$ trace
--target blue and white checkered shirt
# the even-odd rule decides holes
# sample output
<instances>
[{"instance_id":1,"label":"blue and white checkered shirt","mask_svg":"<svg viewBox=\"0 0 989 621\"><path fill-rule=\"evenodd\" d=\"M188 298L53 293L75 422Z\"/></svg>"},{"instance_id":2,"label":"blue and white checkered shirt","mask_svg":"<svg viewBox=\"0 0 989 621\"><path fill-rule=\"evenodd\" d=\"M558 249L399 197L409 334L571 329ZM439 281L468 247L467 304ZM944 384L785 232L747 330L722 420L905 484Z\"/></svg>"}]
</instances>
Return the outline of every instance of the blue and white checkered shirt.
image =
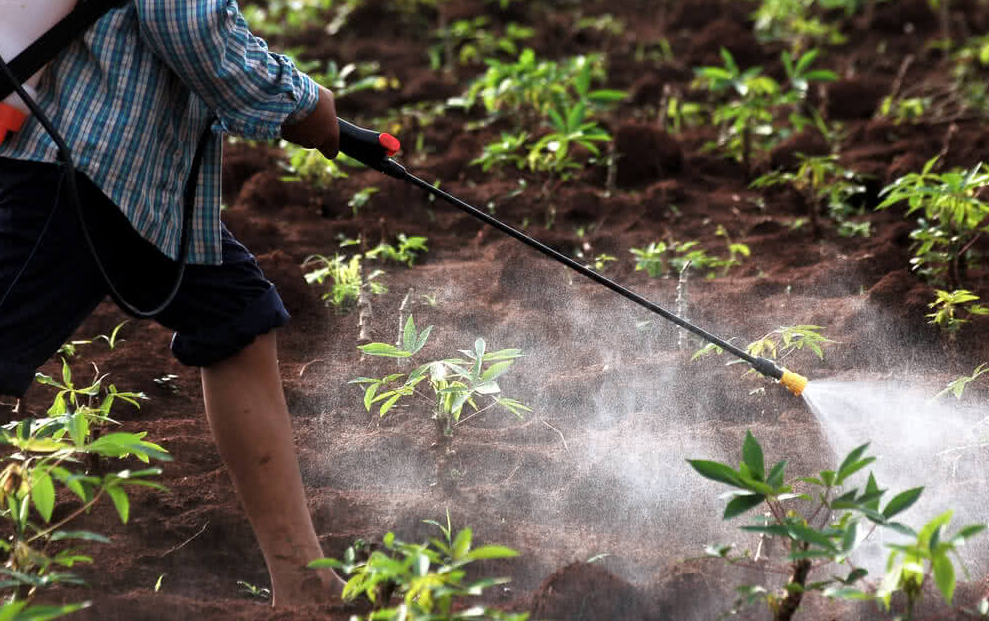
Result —
<instances>
[{"instance_id":1,"label":"blue and white checkered shirt","mask_svg":"<svg viewBox=\"0 0 989 621\"><path fill-rule=\"evenodd\" d=\"M172 258L177 258L182 219L183 195L198 140L213 119L213 135L205 152L199 183L189 262L204 264L220 263L220 188L222 132L229 132L251 139L265 140L279 137L282 124L300 120L316 108L319 87L285 57L269 52L264 41L252 35L234 0L137 0L107 14L81 38L72 42L46 70L39 85L37 101L67 141L77 167L122 209L138 232ZM0 147L0 157L55 162L58 148L33 117Z\"/></svg>"}]
</instances>

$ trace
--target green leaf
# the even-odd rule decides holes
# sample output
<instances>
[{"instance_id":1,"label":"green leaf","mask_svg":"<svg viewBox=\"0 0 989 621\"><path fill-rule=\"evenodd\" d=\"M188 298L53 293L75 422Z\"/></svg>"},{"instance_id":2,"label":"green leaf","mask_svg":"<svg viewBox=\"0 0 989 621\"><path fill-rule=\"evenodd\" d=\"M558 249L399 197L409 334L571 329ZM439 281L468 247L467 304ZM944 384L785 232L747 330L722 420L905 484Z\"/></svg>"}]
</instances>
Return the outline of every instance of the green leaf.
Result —
<instances>
[{"instance_id":1,"label":"green leaf","mask_svg":"<svg viewBox=\"0 0 989 621\"><path fill-rule=\"evenodd\" d=\"M405 324L403 332L403 347L405 351L411 352L415 346L417 339L417 335L413 318L414 317L410 314Z\"/></svg>"},{"instance_id":2,"label":"green leaf","mask_svg":"<svg viewBox=\"0 0 989 621\"><path fill-rule=\"evenodd\" d=\"M905 491L895 496L886 506L882 511L883 516L889 519L907 509L915 503L923 491L924 487L917 487Z\"/></svg>"},{"instance_id":3,"label":"green leaf","mask_svg":"<svg viewBox=\"0 0 989 621\"><path fill-rule=\"evenodd\" d=\"M53 482L49 474L43 470L37 469L32 472L31 495L33 501L36 509L46 523L50 521L53 512L55 501L55 491Z\"/></svg>"},{"instance_id":4,"label":"green leaf","mask_svg":"<svg viewBox=\"0 0 989 621\"><path fill-rule=\"evenodd\" d=\"M784 471L786 463L785 459L774 465L767 477L767 482L771 487L775 489L781 486L784 480Z\"/></svg>"},{"instance_id":5,"label":"green leaf","mask_svg":"<svg viewBox=\"0 0 989 621\"><path fill-rule=\"evenodd\" d=\"M464 528L458 532L452 544L451 555L454 561L460 560L462 558L469 552L472 540L472 532L470 528Z\"/></svg>"},{"instance_id":6,"label":"green leaf","mask_svg":"<svg viewBox=\"0 0 989 621\"><path fill-rule=\"evenodd\" d=\"M122 523L127 524L129 517L129 507L130 509L129 499L125 490L118 486L111 486L106 488L107 493L109 494L117 511Z\"/></svg>"},{"instance_id":7,"label":"green leaf","mask_svg":"<svg viewBox=\"0 0 989 621\"><path fill-rule=\"evenodd\" d=\"M753 477L759 481L763 481L765 476L764 465L764 456L760 445L750 431L747 431L746 437L743 444L743 460Z\"/></svg>"},{"instance_id":8,"label":"green leaf","mask_svg":"<svg viewBox=\"0 0 989 621\"><path fill-rule=\"evenodd\" d=\"M703 477L737 487L745 488L739 477L739 473L726 465L717 462L702 460L687 460L690 465Z\"/></svg>"},{"instance_id":9,"label":"green leaf","mask_svg":"<svg viewBox=\"0 0 989 621\"><path fill-rule=\"evenodd\" d=\"M827 536L812 528L801 524L791 523L790 528L796 539L814 544L830 552L838 552L833 543Z\"/></svg>"},{"instance_id":10,"label":"green leaf","mask_svg":"<svg viewBox=\"0 0 989 621\"><path fill-rule=\"evenodd\" d=\"M747 494L745 495L737 495L729 502L725 509L723 519L727 520L737 516L761 504L765 501L766 497L760 494Z\"/></svg>"},{"instance_id":11,"label":"green leaf","mask_svg":"<svg viewBox=\"0 0 989 621\"><path fill-rule=\"evenodd\" d=\"M956 579L953 564L950 558L945 554L938 554L933 559L932 564L935 581L946 603L951 604L956 584Z\"/></svg>"},{"instance_id":12,"label":"green leaf","mask_svg":"<svg viewBox=\"0 0 989 621\"><path fill-rule=\"evenodd\" d=\"M52 534L51 541L68 540L76 539L80 540L97 542L102 543L110 543L111 540L105 536L97 533L82 530L78 531L63 531L59 530Z\"/></svg>"},{"instance_id":13,"label":"green leaf","mask_svg":"<svg viewBox=\"0 0 989 621\"><path fill-rule=\"evenodd\" d=\"M492 381L501 375L510 367L515 363L511 360L503 361L494 364L484 371L479 381L482 384Z\"/></svg>"},{"instance_id":14,"label":"green leaf","mask_svg":"<svg viewBox=\"0 0 989 621\"><path fill-rule=\"evenodd\" d=\"M838 469L839 476L843 475L847 469L860 460L865 451L868 447L870 443L865 443L850 451L841 464Z\"/></svg>"},{"instance_id":15,"label":"green leaf","mask_svg":"<svg viewBox=\"0 0 989 621\"><path fill-rule=\"evenodd\" d=\"M411 352L400 349L393 345L385 343L371 343L357 347L364 353L370 355L387 357L406 358L412 356Z\"/></svg>"}]
</instances>

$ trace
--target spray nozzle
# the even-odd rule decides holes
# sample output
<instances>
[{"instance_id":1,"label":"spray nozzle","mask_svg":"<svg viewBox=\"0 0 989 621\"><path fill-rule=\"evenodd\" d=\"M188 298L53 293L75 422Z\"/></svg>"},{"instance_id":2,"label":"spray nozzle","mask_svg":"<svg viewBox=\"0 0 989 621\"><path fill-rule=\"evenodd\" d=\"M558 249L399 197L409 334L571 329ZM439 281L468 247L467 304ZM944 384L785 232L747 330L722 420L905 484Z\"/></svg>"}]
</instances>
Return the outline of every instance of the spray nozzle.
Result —
<instances>
[{"instance_id":1,"label":"spray nozzle","mask_svg":"<svg viewBox=\"0 0 989 621\"><path fill-rule=\"evenodd\" d=\"M800 374L784 370L783 376L780 378L779 382L797 396L801 396L808 383L808 379Z\"/></svg>"},{"instance_id":2,"label":"spray nozzle","mask_svg":"<svg viewBox=\"0 0 989 621\"><path fill-rule=\"evenodd\" d=\"M758 372L777 381L799 397L808 384L808 378L780 367L772 360L762 357L756 357L750 361L751 366Z\"/></svg>"}]
</instances>

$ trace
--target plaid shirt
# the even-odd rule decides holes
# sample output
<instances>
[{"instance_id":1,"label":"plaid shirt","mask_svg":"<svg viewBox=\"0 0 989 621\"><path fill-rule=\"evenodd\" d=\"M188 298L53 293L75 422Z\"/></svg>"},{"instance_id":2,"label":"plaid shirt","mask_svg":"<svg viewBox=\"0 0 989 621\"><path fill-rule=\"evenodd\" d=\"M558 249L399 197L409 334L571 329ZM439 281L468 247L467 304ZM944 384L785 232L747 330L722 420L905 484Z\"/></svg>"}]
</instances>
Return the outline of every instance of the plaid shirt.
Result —
<instances>
[{"instance_id":1,"label":"plaid shirt","mask_svg":"<svg viewBox=\"0 0 989 621\"><path fill-rule=\"evenodd\" d=\"M190 263L220 264L220 188L222 132L230 132L249 139L266 140L279 137L282 124L300 120L315 109L319 96L317 85L286 58L269 52L264 41L252 35L234 0L137 0L107 14L81 38L72 42L46 70L39 85L37 101L63 135L79 170L86 174L122 209L138 232L172 258L177 258L182 221L183 195L198 140L212 121L213 135L206 149L199 181L189 258ZM57 147L38 122L31 118L0 147L0 157L55 162Z\"/></svg>"}]
</instances>

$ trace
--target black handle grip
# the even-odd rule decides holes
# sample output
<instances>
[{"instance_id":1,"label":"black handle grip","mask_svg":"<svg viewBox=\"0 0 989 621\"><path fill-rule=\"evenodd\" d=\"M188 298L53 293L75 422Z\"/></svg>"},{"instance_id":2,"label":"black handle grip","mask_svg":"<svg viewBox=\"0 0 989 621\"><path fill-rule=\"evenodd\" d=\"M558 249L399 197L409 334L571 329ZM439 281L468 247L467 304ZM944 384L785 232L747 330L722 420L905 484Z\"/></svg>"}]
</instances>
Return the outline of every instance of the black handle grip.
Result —
<instances>
[{"instance_id":1,"label":"black handle grip","mask_svg":"<svg viewBox=\"0 0 989 621\"><path fill-rule=\"evenodd\" d=\"M393 136L389 134L359 127L347 121L338 118L340 137L340 151L350 157L370 167L395 177L402 178L406 170L389 158L401 148L400 142ZM402 169L400 174L395 167Z\"/></svg>"}]
</instances>

